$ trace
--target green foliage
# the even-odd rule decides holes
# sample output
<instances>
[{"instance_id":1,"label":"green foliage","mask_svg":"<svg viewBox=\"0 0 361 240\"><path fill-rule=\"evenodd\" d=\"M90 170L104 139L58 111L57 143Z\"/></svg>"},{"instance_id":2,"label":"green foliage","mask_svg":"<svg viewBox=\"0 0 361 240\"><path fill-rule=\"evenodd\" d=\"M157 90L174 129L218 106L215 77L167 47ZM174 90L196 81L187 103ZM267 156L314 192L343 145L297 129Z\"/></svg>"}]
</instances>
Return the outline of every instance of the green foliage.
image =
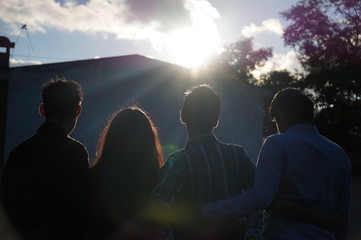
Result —
<instances>
[{"instance_id":1,"label":"green foliage","mask_svg":"<svg viewBox=\"0 0 361 240\"><path fill-rule=\"evenodd\" d=\"M292 87L297 87L298 85L298 77L286 70L282 70L278 71L273 71L265 75L261 76L261 81L260 86L266 87L269 88L275 93L280 90L285 88Z\"/></svg>"},{"instance_id":2,"label":"green foliage","mask_svg":"<svg viewBox=\"0 0 361 240\"><path fill-rule=\"evenodd\" d=\"M211 58L206 65L209 72L214 72L221 75L223 79L226 79L234 82L249 83L254 84L255 80L251 72L256 69L257 66L263 65L268 58L272 56L272 48L262 48L258 50L253 50L253 45L252 38L248 38L246 39L241 39L233 43L227 44L224 51L218 55Z\"/></svg>"},{"instance_id":3,"label":"green foliage","mask_svg":"<svg viewBox=\"0 0 361 240\"><path fill-rule=\"evenodd\" d=\"M344 147L353 150L361 149L360 141L361 135L361 116L361 0L301 0L292 7L280 14L291 23L285 30L283 37L286 45L294 47L300 54L300 61L308 73L300 82L300 87L309 89L313 92L319 111L316 117L316 123L320 126L321 132ZM356 145L349 142L358 143Z\"/></svg>"},{"instance_id":4,"label":"green foliage","mask_svg":"<svg viewBox=\"0 0 361 240\"><path fill-rule=\"evenodd\" d=\"M259 86L269 88L274 93L281 89L292 86L296 86L298 81L299 76L295 76L286 70L280 71L273 71L267 74L262 75L260 81L255 79L251 72L256 69L256 68L263 65L268 58L272 56L272 48L263 48L255 51L253 48L252 38L241 39L233 43L226 45L224 50L221 54L214 56L206 63L206 69L208 74L215 75L219 78L234 83L258 85ZM276 133L275 124L269 119L268 114L265 114L264 119L264 135L267 136ZM271 99L271 97L265 101L265 109L268 109Z\"/></svg>"}]
</instances>

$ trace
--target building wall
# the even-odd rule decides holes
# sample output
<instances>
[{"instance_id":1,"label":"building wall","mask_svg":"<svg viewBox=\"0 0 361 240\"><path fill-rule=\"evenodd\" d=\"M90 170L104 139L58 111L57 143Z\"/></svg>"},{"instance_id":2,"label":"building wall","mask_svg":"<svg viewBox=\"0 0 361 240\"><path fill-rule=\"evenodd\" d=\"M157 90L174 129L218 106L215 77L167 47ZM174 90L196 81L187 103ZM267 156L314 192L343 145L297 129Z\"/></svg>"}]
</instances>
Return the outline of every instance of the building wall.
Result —
<instances>
[{"instance_id":1,"label":"building wall","mask_svg":"<svg viewBox=\"0 0 361 240\"><path fill-rule=\"evenodd\" d=\"M205 82L192 76L189 70L181 67L136 55L119 57L23 67L11 68L9 82L8 105L5 150L5 157L18 144L35 133L37 128L43 121L38 112L38 106L41 102L40 90L43 83L55 76L63 77L77 81L82 85L84 92L83 110L76 127L71 136L85 144L89 151L91 159L93 158L98 137L107 120L116 110L133 104L137 104L148 112L158 128L162 145L166 155L175 150L184 146L187 138L184 126L179 121L179 109L181 108L185 91L190 87ZM244 146L254 160L262 142L263 109L266 93L259 88L248 86L241 87L228 84L218 80L207 79L207 83L213 86L221 98L221 118L216 134L221 141L237 143Z\"/></svg>"}]
</instances>

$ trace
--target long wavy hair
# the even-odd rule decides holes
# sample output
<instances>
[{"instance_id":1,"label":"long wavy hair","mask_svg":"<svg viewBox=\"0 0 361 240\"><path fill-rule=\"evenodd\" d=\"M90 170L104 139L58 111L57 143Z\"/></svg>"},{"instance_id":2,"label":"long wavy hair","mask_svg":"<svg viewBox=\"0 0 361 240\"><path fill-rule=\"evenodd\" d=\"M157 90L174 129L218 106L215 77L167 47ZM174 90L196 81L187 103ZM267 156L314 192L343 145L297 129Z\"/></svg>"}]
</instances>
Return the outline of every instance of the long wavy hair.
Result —
<instances>
[{"instance_id":1,"label":"long wavy hair","mask_svg":"<svg viewBox=\"0 0 361 240\"><path fill-rule=\"evenodd\" d=\"M155 158L159 169L164 163L163 154L159 139L157 130L150 118L142 109L136 106L131 106L115 112L106 125L102 132L98 141L96 156L93 166L97 165L104 158L108 156L114 156L133 154L128 157L134 158L132 156L140 154Z\"/></svg>"},{"instance_id":2,"label":"long wavy hair","mask_svg":"<svg viewBox=\"0 0 361 240\"><path fill-rule=\"evenodd\" d=\"M126 195L131 199L147 197L155 186L158 179L158 172L160 168L164 163L162 150L156 129L153 123L146 113L140 107L132 106L116 112L106 125L99 139L95 160L92 166L97 174L98 183L101 187L101 192L108 201L112 201L118 198L122 198Z\"/></svg>"}]
</instances>

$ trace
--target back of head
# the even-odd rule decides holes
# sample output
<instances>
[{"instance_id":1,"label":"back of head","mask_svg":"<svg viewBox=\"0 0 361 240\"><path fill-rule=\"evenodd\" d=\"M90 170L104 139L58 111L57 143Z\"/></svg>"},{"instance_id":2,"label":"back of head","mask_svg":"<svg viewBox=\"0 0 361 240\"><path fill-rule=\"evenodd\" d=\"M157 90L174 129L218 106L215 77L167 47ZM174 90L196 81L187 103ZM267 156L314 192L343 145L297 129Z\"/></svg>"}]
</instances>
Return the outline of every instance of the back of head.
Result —
<instances>
[{"instance_id":1,"label":"back of head","mask_svg":"<svg viewBox=\"0 0 361 240\"><path fill-rule=\"evenodd\" d=\"M303 93L298 89L292 88L287 88L277 92L273 99L269 110L269 114L271 118L277 120L280 112L286 115L295 120L305 121L309 123L313 122L314 105L312 101L308 96Z\"/></svg>"},{"instance_id":2,"label":"back of head","mask_svg":"<svg viewBox=\"0 0 361 240\"><path fill-rule=\"evenodd\" d=\"M163 158L156 129L150 119L143 110L137 107L129 107L116 112L106 125L99 139L96 159L92 166L93 179L96 183L95 188L100 205L101 211L105 211L111 221L132 217L142 208L144 207L151 192L156 185L158 178L158 172L160 167L163 162ZM118 222L113 223L118 224Z\"/></svg>"},{"instance_id":3,"label":"back of head","mask_svg":"<svg viewBox=\"0 0 361 240\"><path fill-rule=\"evenodd\" d=\"M75 116L75 112L78 107L81 103L83 99L83 93L81 87L77 82L59 78L57 78L45 83L42 88L42 98L46 117L49 118L54 117L62 119Z\"/></svg>"},{"instance_id":4,"label":"back of head","mask_svg":"<svg viewBox=\"0 0 361 240\"><path fill-rule=\"evenodd\" d=\"M163 158L158 136L157 131L153 123L143 110L137 107L129 107L116 112L110 120L104 130L99 140L97 154L97 161L104 161L104 164L111 164L110 161L120 161L121 158L126 161L131 159L131 162L123 162L122 165L134 166L140 164L135 161L145 161L141 164L147 165L148 163L158 167L162 164Z\"/></svg>"},{"instance_id":5,"label":"back of head","mask_svg":"<svg viewBox=\"0 0 361 240\"><path fill-rule=\"evenodd\" d=\"M186 94L183 106L181 112L181 118L182 122L186 124L188 129L191 129L199 133L206 133L211 131L217 126L220 112L220 101L218 96L214 90L210 86L206 85L200 85L189 90L184 94Z\"/></svg>"}]
</instances>

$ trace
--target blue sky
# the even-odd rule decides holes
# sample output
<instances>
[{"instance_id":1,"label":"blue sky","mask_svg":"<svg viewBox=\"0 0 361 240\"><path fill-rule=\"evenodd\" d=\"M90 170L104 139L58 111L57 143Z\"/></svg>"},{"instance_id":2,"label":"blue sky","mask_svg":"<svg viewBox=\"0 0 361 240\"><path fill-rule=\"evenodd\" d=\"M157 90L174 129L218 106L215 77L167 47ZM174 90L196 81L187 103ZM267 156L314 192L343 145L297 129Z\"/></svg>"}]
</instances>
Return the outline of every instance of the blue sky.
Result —
<instances>
[{"instance_id":1,"label":"blue sky","mask_svg":"<svg viewBox=\"0 0 361 240\"><path fill-rule=\"evenodd\" d=\"M297 2L296 0L169 0L43 0L0 0L0 35L9 37L11 41L16 42L16 46L12 53L11 66L22 64L38 64L134 54L138 54L189 67L198 66L211 53L221 51L223 45L237 40L242 37L254 37L255 48L264 47L274 47L274 56L261 71L267 71L272 67L290 69L297 68L298 64L295 58L295 53L292 49L284 47L281 36L283 29L287 24L280 17L279 13ZM20 35L20 26L27 23L28 38L24 29Z\"/></svg>"}]
</instances>

